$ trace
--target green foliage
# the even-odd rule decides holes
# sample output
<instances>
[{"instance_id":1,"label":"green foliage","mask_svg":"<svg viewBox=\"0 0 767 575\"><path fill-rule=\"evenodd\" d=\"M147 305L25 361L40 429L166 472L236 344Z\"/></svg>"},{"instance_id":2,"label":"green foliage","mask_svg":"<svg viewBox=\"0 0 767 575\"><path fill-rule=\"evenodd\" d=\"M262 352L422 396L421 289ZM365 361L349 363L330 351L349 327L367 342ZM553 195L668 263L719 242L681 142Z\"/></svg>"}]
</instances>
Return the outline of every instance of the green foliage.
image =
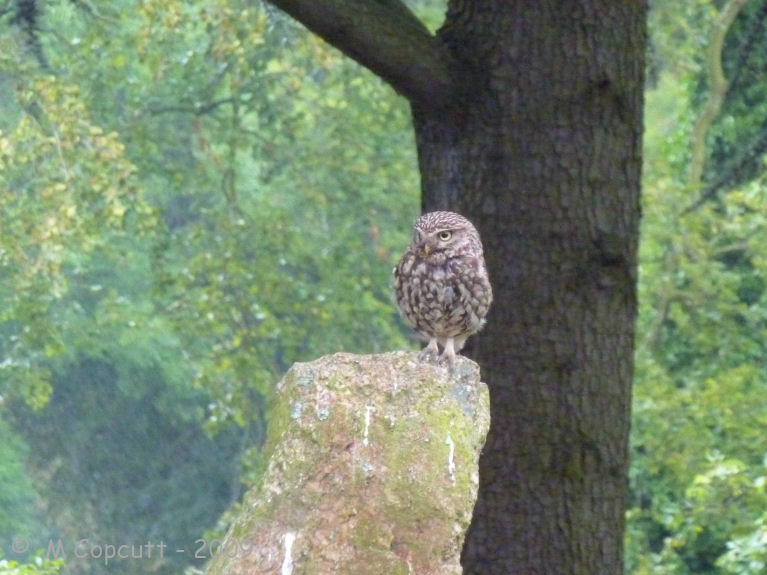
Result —
<instances>
[{"instance_id":1,"label":"green foliage","mask_svg":"<svg viewBox=\"0 0 767 575\"><path fill-rule=\"evenodd\" d=\"M64 32L43 38L51 66L62 69L79 88L81 101L100 122L119 132L145 194L155 202L166 228L155 237L153 278L155 303L182 339L184 357L191 360L195 383L211 395L209 428L261 418L262 404L278 374L293 362L340 349L373 351L404 345L403 331L390 302L388 287L394 252L402 246L417 204L412 138L406 108L381 82L363 74L340 55L278 15L245 2L204 2L142 1L100 8L96 15L77 10L71 3L51 2L47 16ZM413 202L403 202L402 185ZM118 98L102 98L103 93L116 93Z\"/></svg>"},{"instance_id":2,"label":"green foliage","mask_svg":"<svg viewBox=\"0 0 767 575\"><path fill-rule=\"evenodd\" d=\"M54 575L59 574L65 563L61 560L49 560L39 556L34 558L30 562L22 564L16 561L3 560L0 554L0 575Z\"/></svg>"},{"instance_id":3,"label":"green foliage","mask_svg":"<svg viewBox=\"0 0 767 575\"><path fill-rule=\"evenodd\" d=\"M718 191L740 185L759 178L764 170L763 158L767 149L767 60L763 57L767 50L767 4L762 1L750 1L745 4L726 39L722 54L724 70L730 85L722 113L710 136L711 157L707 170L707 178L711 188Z\"/></svg>"},{"instance_id":4,"label":"green foliage","mask_svg":"<svg viewBox=\"0 0 767 575\"><path fill-rule=\"evenodd\" d=\"M202 402L192 394L170 386L160 370L148 364L144 373L134 364L133 385L121 381L116 367L127 362L122 358L105 356L102 360L82 359L54 378L54 392L49 406L42 412L17 414L16 428L36 447L26 460L36 478L47 477L45 484L50 493L46 502L46 517L56 525L68 549L75 542L85 537L95 541L143 544L147 541L164 541L174 548L192 548L205 529L216 520L237 493L238 454L242 437L232 429L211 439L202 432ZM112 568L120 572L147 572L147 564L140 561L123 561ZM67 558L68 569L83 572L93 561L70 554ZM167 554L165 558L166 570L190 561L190 556Z\"/></svg>"},{"instance_id":5,"label":"green foliage","mask_svg":"<svg viewBox=\"0 0 767 575\"><path fill-rule=\"evenodd\" d=\"M71 282L91 255L107 248L112 240L128 233L140 233L152 225L152 210L143 200L135 175L135 167L124 155L125 150L117 133L105 130L91 120L77 87L53 76L38 74L24 62L14 44L5 36L0 39L0 73L12 74L16 81L14 101L20 114L18 121L7 133L0 132L0 233L0 274L4 279L0 289L3 305L0 314L0 332L4 337L0 349L5 356L0 394L11 398L20 397L29 405L41 407L50 393L48 360L66 350L60 314L72 311L73 302L67 298Z\"/></svg>"},{"instance_id":6,"label":"green foliage","mask_svg":"<svg viewBox=\"0 0 767 575\"><path fill-rule=\"evenodd\" d=\"M628 514L627 553L628 572L638 574L734 574L763 572L767 541L764 537L765 476L763 431L767 422L767 403L764 386L767 321L767 261L764 243L767 183L762 154L749 168L749 177L725 178L707 202L695 204L701 193L706 193L725 163L749 149L746 126L762 111L748 118L740 102L747 86L760 85L760 72L746 73L731 87L724 105L705 135L704 179L702 188L690 173L691 150L695 145L693 128L709 94L709 62L707 52L709 32L719 13L716 4L692 1L673 4L659 3L652 8L652 83L646 98L644 214L640 260L640 299L632 439L631 502ZM728 34L723 55L725 69L732 74L736 50L758 11L753 6L739 15ZM731 150L722 156L721 136L729 132ZM761 56L749 66L756 72L767 63Z\"/></svg>"},{"instance_id":7,"label":"green foliage","mask_svg":"<svg viewBox=\"0 0 767 575\"><path fill-rule=\"evenodd\" d=\"M341 56L310 36L297 34L290 23L273 15L267 26L263 11L225 11L228 49L219 49L217 35L204 59L221 70L217 86L206 94L208 75L193 79L201 84L193 95L207 98L172 112L172 119L186 118L196 130L186 158L177 171L195 174L196 184L185 189L166 206L167 235L157 268L162 270L159 296L180 333L195 333L186 343L189 355L197 357L196 382L212 394L211 429L231 420L240 423L255 419L275 379L293 362L337 350L374 351L404 344L388 289L393 250L404 242L402 232L416 210L402 201L402 195L390 193L409 179L414 190L412 143L405 109L379 81L363 76ZM177 76L192 81L185 56L195 49L199 16L180 23L191 29L177 35L171 52L163 53L165 77ZM248 40L252 50L240 56L237 47L245 31L261 30L262 36ZM387 234L391 221L403 223ZM175 11L166 3L167 17ZM162 119L170 112L160 107Z\"/></svg>"},{"instance_id":8,"label":"green foliage","mask_svg":"<svg viewBox=\"0 0 767 575\"><path fill-rule=\"evenodd\" d=\"M38 2L38 25L31 32L12 24L13 6L0 17L0 245L0 301L0 342L3 406L15 428L31 446L26 463L45 500L46 519L64 535L143 540L154 534L189 546L238 495L241 481L254 482L262 466L260 454L272 385L291 363L336 351L379 351L407 346L407 333L389 299L390 271L418 208L416 163L407 106L380 82L267 6L236 0L123 0L107 3ZM146 564L115 565L119 572L144 572ZM435 14L429 2L416 2L417 11ZM178 563L156 566L163 573L178 572ZM74 573L89 566L71 563L65 569Z\"/></svg>"},{"instance_id":9,"label":"green foliage","mask_svg":"<svg viewBox=\"0 0 767 575\"><path fill-rule=\"evenodd\" d=\"M27 448L4 420L0 418L0 542L10 541L14 537L32 538L42 531L41 520L36 511L35 506L37 495L31 485L24 465L25 457L28 452Z\"/></svg>"}]
</instances>

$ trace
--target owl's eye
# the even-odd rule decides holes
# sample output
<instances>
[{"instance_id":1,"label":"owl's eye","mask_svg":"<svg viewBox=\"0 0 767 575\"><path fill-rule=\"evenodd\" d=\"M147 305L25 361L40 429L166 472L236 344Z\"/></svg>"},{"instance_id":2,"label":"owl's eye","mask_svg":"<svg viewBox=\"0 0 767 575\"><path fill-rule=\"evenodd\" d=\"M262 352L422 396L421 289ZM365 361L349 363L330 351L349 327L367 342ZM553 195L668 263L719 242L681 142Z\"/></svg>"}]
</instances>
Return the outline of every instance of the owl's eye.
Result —
<instances>
[{"instance_id":1,"label":"owl's eye","mask_svg":"<svg viewBox=\"0 0 767 575\"><path fill-rule=\"evenodd\" d=\"M438 234L439 239L442 241L447 241L451 239L452 233L449 231L443 231Z\"/></svg>"}]
</instances>

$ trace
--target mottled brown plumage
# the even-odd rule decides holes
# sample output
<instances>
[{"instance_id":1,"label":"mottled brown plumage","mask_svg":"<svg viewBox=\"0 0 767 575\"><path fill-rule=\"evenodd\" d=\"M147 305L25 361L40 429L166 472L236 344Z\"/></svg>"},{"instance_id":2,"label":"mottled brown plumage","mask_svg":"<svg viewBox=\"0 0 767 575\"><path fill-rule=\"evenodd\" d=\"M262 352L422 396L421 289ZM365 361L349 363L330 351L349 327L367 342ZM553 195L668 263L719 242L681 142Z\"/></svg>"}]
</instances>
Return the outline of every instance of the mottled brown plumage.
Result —
<instances>
[{"instance_id":1,"label":"mottled brown plumage","mask_svg":"<svg viewBox=\"0 0 767 575\"><path fill-rule=\"evenodd\" d=\"M466 218L454 212L438 211L425 214L415 222L411 244L394 270L394 289L397 303L405 319L428 344L421 353L420 358L431 360L439 353L438 343L444 349L439 360L446 359L451 365L468 337L481 329L492 301L492 292L484 260L481 241L477 230Z\"/></svg>"}]
</instances>

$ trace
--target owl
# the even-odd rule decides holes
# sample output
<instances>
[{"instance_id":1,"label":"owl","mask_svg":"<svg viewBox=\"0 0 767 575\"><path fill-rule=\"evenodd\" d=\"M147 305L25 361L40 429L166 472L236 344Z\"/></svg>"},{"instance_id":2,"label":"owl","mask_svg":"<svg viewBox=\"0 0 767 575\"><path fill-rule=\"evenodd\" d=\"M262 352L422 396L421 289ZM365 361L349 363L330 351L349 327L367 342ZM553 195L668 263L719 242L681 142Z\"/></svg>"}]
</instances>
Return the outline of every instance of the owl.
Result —
<instances>
[{"instance_id":1,"label":"owl","mask_svg":"<svg viewBox=\"0 0 767 575\"><path fill-rule=\"evenodd\" d=\"M446 362L451 366L467 338L482 328L492 300L492 291L483 255L483 250L479 234L470 221L455 212L437 211L424 214L415 222L411 244L393 271L396 302L406 321L428 345L418 355L421 360ZM443 350L439 357L439 345Z\"/></svg>"}]
</instances>

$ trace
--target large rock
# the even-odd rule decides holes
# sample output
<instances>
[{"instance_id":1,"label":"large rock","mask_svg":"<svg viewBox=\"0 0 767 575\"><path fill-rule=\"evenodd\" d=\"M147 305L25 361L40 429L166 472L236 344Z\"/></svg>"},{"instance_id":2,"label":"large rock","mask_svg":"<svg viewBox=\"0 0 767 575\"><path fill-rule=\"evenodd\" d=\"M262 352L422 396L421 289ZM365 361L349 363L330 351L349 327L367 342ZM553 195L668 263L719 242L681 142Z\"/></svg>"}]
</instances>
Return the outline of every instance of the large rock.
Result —
<instances>
[{"instance_id":1,"label":"large rock","mask_svg":"<svg viewBox=\"0 0 767 575\"><path fill-rule=\"evenodd\" d=\"M489 424L488 394L475 363L460 357L451 369L420 363L412 351L373 355L336 354L293 366L278 385L275 403L270 410L269 437L264 451L269 463L259 485L247 495L240 515L228 533L227 541L205 571L208 575L263 574L288 575L391 575L395 574L444 575L461 573L459 558L465 532L471 518L478 482L477 462Z\"/></svg>"}]
</instances>

